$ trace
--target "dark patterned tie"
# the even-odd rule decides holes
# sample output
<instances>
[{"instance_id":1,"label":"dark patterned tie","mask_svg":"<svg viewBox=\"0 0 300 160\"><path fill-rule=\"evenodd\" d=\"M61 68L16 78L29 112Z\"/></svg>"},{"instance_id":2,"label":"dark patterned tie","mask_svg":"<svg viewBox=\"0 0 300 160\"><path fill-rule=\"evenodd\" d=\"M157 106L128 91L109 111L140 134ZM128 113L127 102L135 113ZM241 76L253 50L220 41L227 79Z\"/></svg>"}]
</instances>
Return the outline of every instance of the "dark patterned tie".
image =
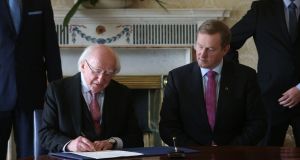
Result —
<instances>
[{"instance_id":1,"label":"dark patterned tie","mask_svg":"<svg viewBox=\"0 0 300 160\"><path fill-rule=\"evenodd\" d=\"M210 70L207 74L208 79L205 92L205 97L206 107L209 124L212 130L214 130L215 121L216 107L216 82L215 80L216 72Z\"/></svg>"},{"instance_id":2,"label":"dark patterned tie","mask_svg":"<svg viewBox=\"0 0 300 160\"><path fill-rule=\"evenodd\" d=\"M98 134L100 134L101 130L100 124L101 114L101 109L99 104L97 98L99 94L100 93L92 93L90 90L91 98L91 102L89 106L91 115L93 120L95 131Z\"/></svg>"},{"instance_id":3,"label":"dark patterned tie","mask_svg":"<svg viewBox=\"0 0 300 160\"><path fill-rule=\"evenodd\" d=\"M20 28L21 18L20 0L9 0L9 3L10 11L13 21L16 32L19 33Z\"/></svg>"},{"instance_id":4,"label":"dark patterned tie","mask_svg":"<svg viewBox=\"0 0 300 160\"><path fill-rule=\"evenodd\" d=\"M297 20L296 11L297 7L294 2L294 0L291 0L291 2L289 6L288 5L289 17L289 31L292 42L296 42L295 41L297 37L297 22L298 24Z\"/></svg>"}]
</instances>

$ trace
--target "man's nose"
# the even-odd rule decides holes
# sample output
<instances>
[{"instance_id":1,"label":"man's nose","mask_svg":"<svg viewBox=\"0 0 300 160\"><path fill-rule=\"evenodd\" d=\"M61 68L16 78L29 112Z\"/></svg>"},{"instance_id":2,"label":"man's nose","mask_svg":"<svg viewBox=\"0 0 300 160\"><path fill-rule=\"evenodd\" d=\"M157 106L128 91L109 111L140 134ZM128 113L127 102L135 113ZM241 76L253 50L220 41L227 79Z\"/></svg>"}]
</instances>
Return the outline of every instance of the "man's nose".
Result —
<instances>
[{"instance_id":1,"label":"man's nose","mask_svg":"<svg viewBox=\"0 0 300 160\"><path fill-rule=\"evenodd\" d=\"M200 56L201 57L206 57L207 55L207 49L203 49L198 52L198 53Z\"/></svg>"},{"instance_id":2,"label":"man's nose","mask_svg":"<svg viewBox=\"0 0 300 160\"><path fill-rule=\"evenodd\" d=\"M100 73L97 77L98 82L101 82L104 78L104 74L102 73Z\"/></svg>"}]
</instances>

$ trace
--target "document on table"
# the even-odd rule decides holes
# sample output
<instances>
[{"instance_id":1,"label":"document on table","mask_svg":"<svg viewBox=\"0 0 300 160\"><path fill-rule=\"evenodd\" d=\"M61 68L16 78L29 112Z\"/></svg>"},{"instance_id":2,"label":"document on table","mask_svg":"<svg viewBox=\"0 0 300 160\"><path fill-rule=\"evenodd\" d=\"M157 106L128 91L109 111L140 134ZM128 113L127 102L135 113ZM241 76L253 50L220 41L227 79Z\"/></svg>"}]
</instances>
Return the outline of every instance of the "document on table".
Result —
<instances>
[{"instance_id":1,"label":"document on table","mask_svg":"<svg viewBox=\"0 0 300 160\"><path fill-rule=\"evenodd\" d=\"M87 157L97 159L112 158L123 157L127 157L143 155L142 153L128 151L114 150L104 150L106 151L89 152L73 152L71 153L76 154L78 155Z\"/></svg>"}]
</instances>

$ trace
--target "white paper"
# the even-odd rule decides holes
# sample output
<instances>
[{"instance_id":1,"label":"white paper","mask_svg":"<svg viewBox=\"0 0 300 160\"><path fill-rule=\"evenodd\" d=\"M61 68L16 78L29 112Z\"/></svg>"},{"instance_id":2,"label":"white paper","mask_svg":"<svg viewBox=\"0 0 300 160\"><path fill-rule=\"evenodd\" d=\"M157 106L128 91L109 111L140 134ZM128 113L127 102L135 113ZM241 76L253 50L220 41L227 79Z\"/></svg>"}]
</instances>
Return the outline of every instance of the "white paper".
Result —
<instances>
[{"instance_id":1,"label":"white paper","mask_svg":"<svg viewBox=\"0 0 300 160\"><path fill-rule=\"evenodd\" d=\"M127 157L143 155L142 153L134 152L125 151L115 150L104 150L106 151L89 152L71 152L78 155L87 157L97 159L112 158L123 157Z\"/></svg>"}]
</instances>

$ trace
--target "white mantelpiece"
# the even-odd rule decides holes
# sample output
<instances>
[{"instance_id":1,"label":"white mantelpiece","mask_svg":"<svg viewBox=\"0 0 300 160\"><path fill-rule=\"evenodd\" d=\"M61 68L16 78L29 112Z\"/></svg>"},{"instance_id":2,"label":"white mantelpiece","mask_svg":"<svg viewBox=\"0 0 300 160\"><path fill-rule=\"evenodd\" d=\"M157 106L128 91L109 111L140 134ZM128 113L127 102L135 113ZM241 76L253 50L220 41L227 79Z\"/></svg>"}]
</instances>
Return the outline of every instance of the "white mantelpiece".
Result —
<instances>
[{"instance_id":1,"label":"white mantelpiece","mask_svg":"<svg viewBox=\"0 0 300 160\"><path fill-rule=\"evenodd\" d=\"M209 8L205 9L169 9L166 11L162 9L79 9L76 13L71 20L71 24L78 24L95 23L95 20L97 20L97 23L126 23L134 24L147 23L145 24L160 23L164 24L167 23L185 23L189 24L194 23L200 23L205 20L210 19L217 19L222 20L230 15L230 11L226 10L222 8ZM56 23L62 23L65 16L68 10L62 9L58 9L54 11L55 19Z\"/></svg>"},{"instance_id":2,"label":"white mantelpiece","mask_svg":"<svg viewBox=\"0 0 300 160\"><path fill-rule=\"evenodd\" d=\"M222 20L227 17L229 17L229 11L222 9L215 9L212 8L208 9L169 9L166 11L162 9L84 9L78 10L72 18L70 22L69 30L63 28L61 24L68 10L54 10L55 21L58 26L60 44L73 45L87 45L91 43L99 43L113 45L172 45L191 45L195 39L195 32L200 24L207 19L217 19Z\"/></svg>"},{"instance_id":3,"label":"white mantelpiece","mask_svg":"<svg viewBox=\"0 0 300 160\"><path fill-rule=\"evenodd\" d=\"M85 46L93 43L97 43L109 45L115 48L120 56L122 69L120 75L166 75L172 69L191 62L192 58L192 46L196 38L196 31L199 25L204 21L208 19L217 19L222 20L229 16L229 11L221 8L211 8L209 9L168 9L168 11L161 9L83 9L78 11L73 17L67 29L62 26L63 19L68 10L62 9L54 10L54 17L57 27L59 42L61 46L63 68L64 75L71 75L77 72L76 61Z\"/></svg>"}]
</instances>

